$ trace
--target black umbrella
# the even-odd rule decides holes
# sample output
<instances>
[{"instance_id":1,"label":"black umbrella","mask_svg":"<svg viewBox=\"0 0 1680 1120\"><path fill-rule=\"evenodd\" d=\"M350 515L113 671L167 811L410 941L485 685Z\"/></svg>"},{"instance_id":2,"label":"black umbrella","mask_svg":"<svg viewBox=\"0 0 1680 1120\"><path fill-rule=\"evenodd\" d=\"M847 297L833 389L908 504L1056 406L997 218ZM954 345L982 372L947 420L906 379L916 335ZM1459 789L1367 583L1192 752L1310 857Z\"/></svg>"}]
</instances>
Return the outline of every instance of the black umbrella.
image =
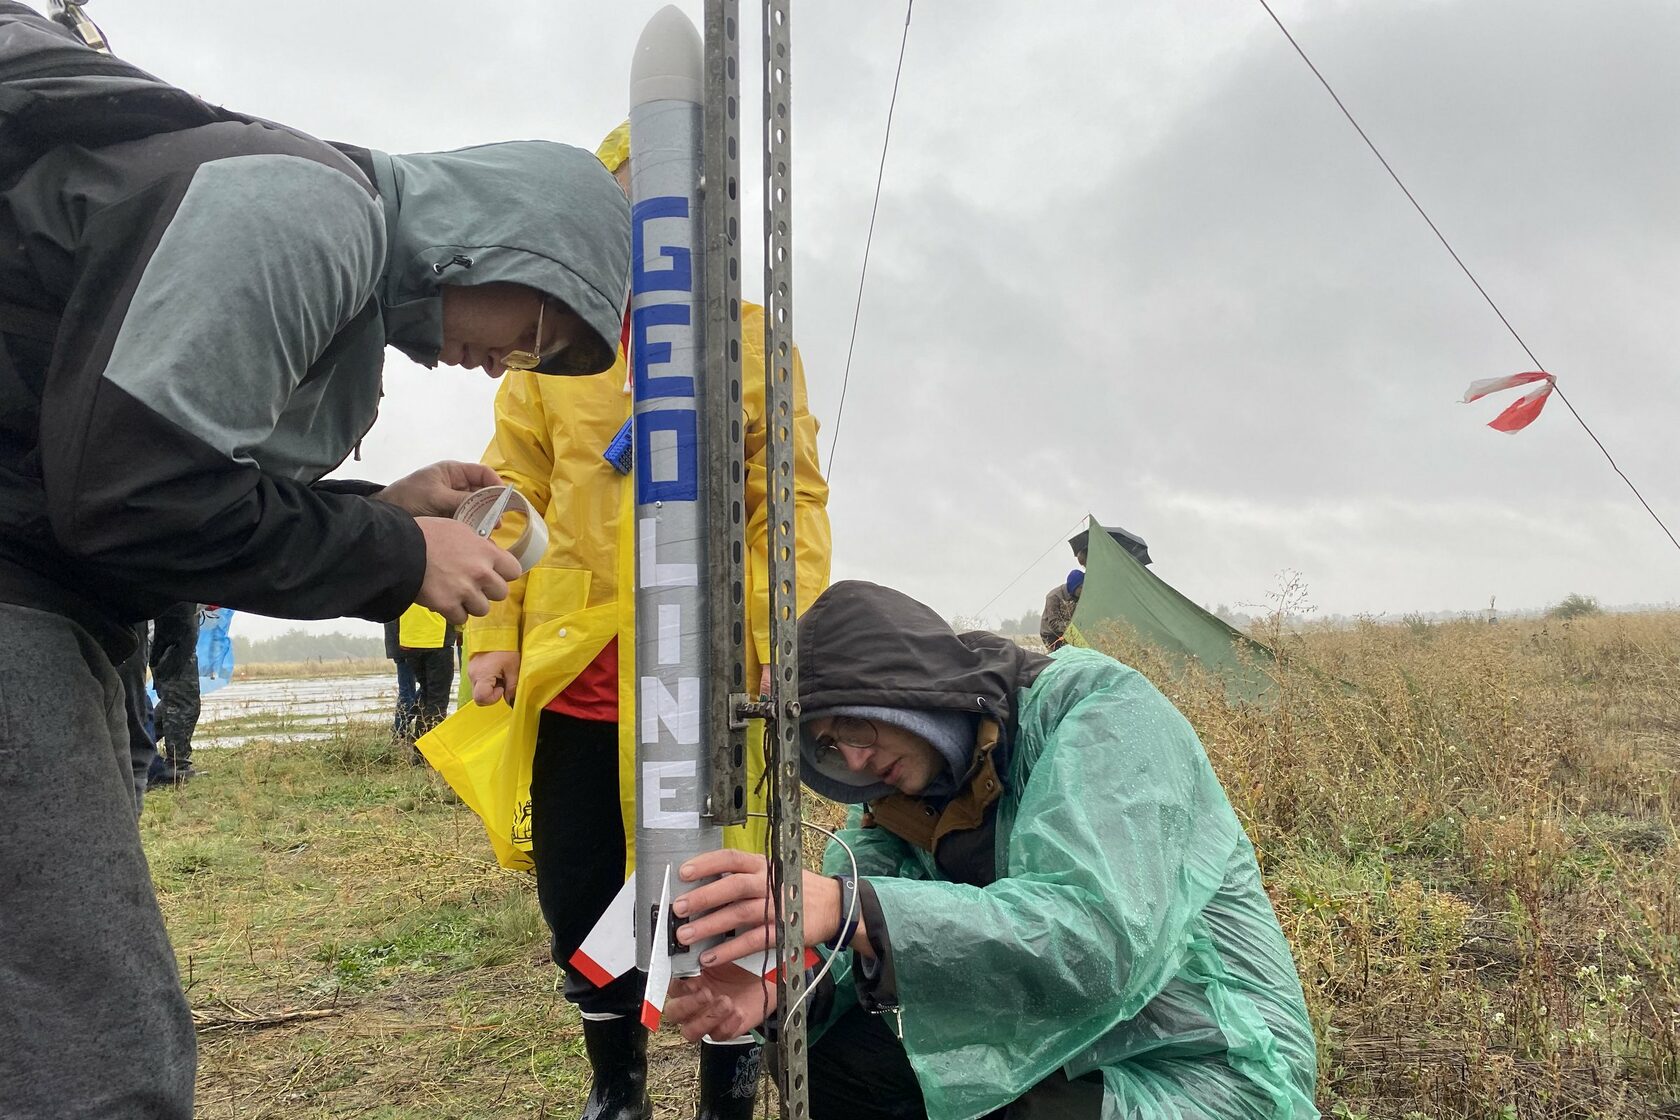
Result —
<instances>
[{"instance_id":1,"label":"black umbrella","mask_svg":"<svg viewBox=\"0 0 1680 1120\"><path fill-rule=\"evenodd\" d=\"M1105 527L1105 530L1117 544L1140 563L1146 566L1152 563L1146 542L1140 537L1121 528ZM1070 538L1068 542L1076 557L1088 550L1089 540L1089 530L1087 529Z\"/></svg>"}]
</instances>

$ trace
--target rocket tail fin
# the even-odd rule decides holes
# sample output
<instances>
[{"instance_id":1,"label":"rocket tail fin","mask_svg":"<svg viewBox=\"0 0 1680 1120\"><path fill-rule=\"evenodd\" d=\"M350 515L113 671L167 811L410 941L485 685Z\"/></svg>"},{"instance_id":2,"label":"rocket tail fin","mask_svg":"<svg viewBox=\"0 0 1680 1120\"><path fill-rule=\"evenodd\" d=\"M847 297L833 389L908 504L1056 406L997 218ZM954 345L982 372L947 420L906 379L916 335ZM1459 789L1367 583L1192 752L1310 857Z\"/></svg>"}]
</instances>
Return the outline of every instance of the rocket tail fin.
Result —
<instances>
[{"instance_id":1,"label":"rocket tail fin","mask_svg":"<svg viewBox=\"0 0 1680 1120\"><path fill-rule=\"evenodd\" d=\"M744 970L761 976L766 980L773 983L778 979L779 965L773 948L732 962ZM812 948L806 948L803 957L803 964L806 969L815 967L822 962L822 957Z\"/></svg>"},{"instance_id":2,"label":"rocket tail fin","mask_svg":"<svg viewBox=\"0 0 1680 1120\"><path fill-rule=\"evenodd\" d=\"M633 876L628 879L569 961L570 965L598 987L604 987L636 966L637 960L635 933L635 880Z\"/></svg>"},{"instance_id":3,"label":"rocket tail fin","mask_svg":"<svg viewBox=\"0 0 1680 1120\"><path fill-rule=\"evenodd\" d=\"M670 885L671 873L668 864L664 873L660 900L653 931L653 944L641 1016L642 1024L651 1032L657 1031L660 1024L663 1007L672 977L672 969L668 942L669 926L668 921L671 893Z\"/></svg>"}]
</instances>

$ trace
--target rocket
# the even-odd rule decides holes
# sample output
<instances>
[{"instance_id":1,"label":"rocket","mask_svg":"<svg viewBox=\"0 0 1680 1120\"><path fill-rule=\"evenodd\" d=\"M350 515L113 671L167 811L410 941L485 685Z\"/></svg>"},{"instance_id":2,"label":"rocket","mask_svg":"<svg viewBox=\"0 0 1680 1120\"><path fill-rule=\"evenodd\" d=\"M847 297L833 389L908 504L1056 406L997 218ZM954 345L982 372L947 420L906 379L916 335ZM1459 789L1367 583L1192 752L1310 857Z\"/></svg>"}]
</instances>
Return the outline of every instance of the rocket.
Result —
<instances>
[{"instance_id":1,"label":"rocket","mask_svg":"<svg viewBox=\"0 0 1680 1120\"><path fill-rule=\"evenodd\" d=\"M671 902L697 885L679 882L676 869L689 857L722 847L722 831L706 805L711 747L701 705L711 676L723 673L719 644L712 641L706 596L719 586L706 545L707 506L703 472L723 469L703 454L701 403L704 309L700 191L702 126L702 44L697 30L681 11L668 5L651 18L637 43L631 70L631 203L633 236L629 355L634 403L631 447L635 556L634 730L636 746L636 870L570 961L575 968L601 987L636 966L649 974L641 1021L656 1030L670 978L698 974L698 953L709 945L682 946L674 937Z\"/></svg>"}]
</instances>

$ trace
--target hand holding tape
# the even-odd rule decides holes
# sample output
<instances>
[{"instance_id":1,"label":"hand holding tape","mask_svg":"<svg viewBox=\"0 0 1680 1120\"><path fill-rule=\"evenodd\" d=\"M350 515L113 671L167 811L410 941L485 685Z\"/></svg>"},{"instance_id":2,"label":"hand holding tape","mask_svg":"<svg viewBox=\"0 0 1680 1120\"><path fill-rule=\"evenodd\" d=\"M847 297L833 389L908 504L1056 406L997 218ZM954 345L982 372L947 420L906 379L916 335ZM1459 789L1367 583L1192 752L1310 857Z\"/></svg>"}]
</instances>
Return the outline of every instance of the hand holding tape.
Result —
<instances>
[{"instance_id":1,"label":"hand holding tape","mask_svg":"<svg viewBox=\"0 0 1680 1120\"><path fill-rule=\"evenodd\" d=\"M470 526L482 537L488 539L507 512L524 514L525 524L519 538L506 549L519 563L522 573L530 571L539 562L547 548L548 536L545 521L513 486L492 486L476 491L466 498L454 514L454 519Z\"/></svg>"}]
</instances>

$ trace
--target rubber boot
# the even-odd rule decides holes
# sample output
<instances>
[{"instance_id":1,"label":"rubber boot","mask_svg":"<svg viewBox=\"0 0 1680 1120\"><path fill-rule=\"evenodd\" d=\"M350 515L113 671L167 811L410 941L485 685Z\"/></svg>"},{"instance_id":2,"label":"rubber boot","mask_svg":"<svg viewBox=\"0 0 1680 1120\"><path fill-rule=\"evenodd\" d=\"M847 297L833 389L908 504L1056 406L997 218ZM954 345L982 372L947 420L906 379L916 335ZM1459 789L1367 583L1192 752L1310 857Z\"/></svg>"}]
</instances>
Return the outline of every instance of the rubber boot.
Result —
<instances>
[{"instance_id":1,"label":"rubber boot","mask_svg":"<svg viewBox=\"0 0 1680 1120\"><path fill-rule=\"evenodd\" d=\"M758 1086L762 1048L756 1041L750 1039L743 1042L717 1043L702 1041L700 1048L699 1085L697 1120L751 1120Z\"/></svg>"},{"instance_id":2,"label":"rubber boot","mask_svg":"<svg viewBox=\"0 0 1680 1120\"><path fill-rule=\"evenodd\" d=\"M584 1019L582 1024L586 1050L593 1074L593 1083L580 1120L650 1120L653 1114L647 1091L646 1031L636 1018L624 1017L602 1020Z\"/></svg>"}]
</instances>

